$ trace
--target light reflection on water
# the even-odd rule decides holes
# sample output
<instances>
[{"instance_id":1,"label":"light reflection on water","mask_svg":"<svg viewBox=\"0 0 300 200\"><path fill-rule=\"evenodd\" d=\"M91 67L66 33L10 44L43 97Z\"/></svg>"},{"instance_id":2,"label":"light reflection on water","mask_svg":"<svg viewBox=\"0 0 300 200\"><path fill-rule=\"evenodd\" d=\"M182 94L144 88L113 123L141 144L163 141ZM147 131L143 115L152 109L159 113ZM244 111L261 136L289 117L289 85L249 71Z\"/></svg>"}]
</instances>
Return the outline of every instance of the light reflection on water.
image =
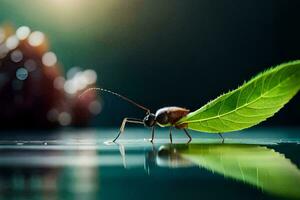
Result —
<instances>
[{"instance_id":1,"label":"light reflection on water","mask_svg":"<svg viewBox=\"0 0 300 200\"><path fill-rule=\"evenodd\" d=\"M135 199L171 198L182 197L190 198L199 197L214 199L222 197L226 199L239 198L249 199L258 198L270 199L275 198L300 198L300 192L298 188L300 181L299 161L297 153L300 148L296 141L288 144L278 143L283 140L270 139L257 140L255 144L252 140L237 138L226 139L224 144L220 144L219 140L215 138L201 139L201 143L196 139L189 145L185 144L179 139L176 144L168 144L168 140L158 139L156 144L152 145L144 139L122 139L118 144L107 143L107 138L101 140L97 135L89 134L83 137L73 136L64 137L48 140L15 140L9 139L1 141L0 150L0 199L26 199L30 198L43 199ZM149 192L149 188L155 192L150 195L144 195Z\"/></svg>"},{"instance_id":2,"label":"light reflection on water","mask_svg":"<svg viewBox=\"0 0 300 200\"><path fill-rule=\"evenodd\" d=\"M288 159L284 155L277 152L272 149L265 146L237 144L191 144L189 145L169 145L161 148L160 154L165 154L167 166L170 167L185 167L195 165L206 169L211 172L220 174L227 178L230 178L252 185L265 192L284 197L300 198L300 192L299 188L300 178L300 169Z\"/></svg>"}]
</instances>

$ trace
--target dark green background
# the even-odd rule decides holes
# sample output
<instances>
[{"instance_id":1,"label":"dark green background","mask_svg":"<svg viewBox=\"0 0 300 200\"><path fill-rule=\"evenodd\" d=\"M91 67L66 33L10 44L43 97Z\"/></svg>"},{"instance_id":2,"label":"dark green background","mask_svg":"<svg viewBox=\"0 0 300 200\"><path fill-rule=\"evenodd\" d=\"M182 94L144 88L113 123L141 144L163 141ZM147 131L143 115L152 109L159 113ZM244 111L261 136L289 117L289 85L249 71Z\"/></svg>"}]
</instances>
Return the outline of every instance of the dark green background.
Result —
<instances>
[{"instance_id":1,"label":"dark green background","mask_svg":"<svg viewBox=\"0 0 300 200\"><path fill-rule=\"evenodd\" d=\"M26 25L35 30L40 30L46 33L51 44L51 48L57 55L66 70L74 66L96 69L98 76L98 85L119 92L132 98L154 110L162 106L173 105L183 106L195 110L211 99L239 85L252 76L268 67L288 61L300 58L299 1L251 0L242 1L234 0L123 0L31 0L22 1L0 0L0 23L8 22L16 26ZM103 112L92 124L113 125L118 125L123 117L143 116L143 113L111 96L104 96ZM299 94L278 114L272 119L267 121L264 125L299 125Z\"/></svg>"}]
</instances>

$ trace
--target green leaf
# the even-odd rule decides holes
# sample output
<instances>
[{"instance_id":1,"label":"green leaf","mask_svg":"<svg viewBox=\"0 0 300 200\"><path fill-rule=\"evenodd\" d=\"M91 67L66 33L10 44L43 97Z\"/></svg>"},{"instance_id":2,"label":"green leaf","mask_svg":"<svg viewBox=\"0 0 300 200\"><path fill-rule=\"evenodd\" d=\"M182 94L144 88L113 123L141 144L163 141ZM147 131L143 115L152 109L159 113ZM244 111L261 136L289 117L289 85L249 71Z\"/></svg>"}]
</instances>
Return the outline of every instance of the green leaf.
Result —
<instances>
[{"instance_id":1,"label":"green leaf","mask_svg":"<svg viewBox=\"0 0 300 200\"><path fill-rule=\"evenodd\" d=\"M297 61L289 62L270 69L258 75L235 90L229 92L224 94L195 111L190 113L175 125L186 124L189 129L212 133L220 133L240 130L251 127L263 121L272 116L284 106L300 89L300 60Z\"/></svg>"}]
</instances>

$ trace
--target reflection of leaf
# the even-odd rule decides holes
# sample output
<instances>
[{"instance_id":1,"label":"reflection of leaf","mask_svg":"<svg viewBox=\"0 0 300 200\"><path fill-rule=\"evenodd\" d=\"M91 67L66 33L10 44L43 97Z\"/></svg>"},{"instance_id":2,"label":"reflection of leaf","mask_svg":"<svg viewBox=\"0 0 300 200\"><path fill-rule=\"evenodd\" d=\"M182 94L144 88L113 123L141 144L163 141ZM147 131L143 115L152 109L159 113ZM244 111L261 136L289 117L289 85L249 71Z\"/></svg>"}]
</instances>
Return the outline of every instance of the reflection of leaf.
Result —
<instances>
[{"instance_id":1,"label":"reflection of leaf","mask_svg":"<svg viewBox=\"0 0 300 200\"><path fill-rule=\"evenodd\" d=\"M293 61L295 62L286 63L266 71L260 74L237 89L223 95L219 97L197 110L188 114L188 115L180 120L176 125L187 124L188 128L193 130L214 133L235 131L247 128L255 125L263 121L272 116L288 102L300 89L300 61Z\"/></svg>"},{"instance_id":2,"label":"reflection of leaf","mask_svg":"<svg viewBox=\"0 0 300 200\"><path fill-rule=\"evenodd\" d=\"M178 148L179 152L182 157L200 166L228 177L254 185L260 188L264 191L278 195L287 197L300 198L300 191L299 187L300 181L300 170L288 159L281 154L265 147L253 145L205 145L191 144L186 148Z\"/></svg>"}]
</instances>

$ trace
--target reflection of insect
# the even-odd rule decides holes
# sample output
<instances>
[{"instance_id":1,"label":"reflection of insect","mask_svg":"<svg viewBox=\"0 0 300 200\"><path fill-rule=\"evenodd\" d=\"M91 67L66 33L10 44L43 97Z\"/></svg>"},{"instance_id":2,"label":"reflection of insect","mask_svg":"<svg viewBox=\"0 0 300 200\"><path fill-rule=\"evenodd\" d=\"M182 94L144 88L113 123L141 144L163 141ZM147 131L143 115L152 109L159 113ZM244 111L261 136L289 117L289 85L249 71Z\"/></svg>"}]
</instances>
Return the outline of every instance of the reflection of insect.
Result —
<instances>
[{"instance_id":1,"label":"reflection of insect","mask_svg":"<svg viewBox=\"0 0 300 200\"><path fill-rule=\"evenodd\" d=\"M173 107L165 107L158 110L157 110L155 114L153 113L147 108L141 105L126 97L112 91L101 88L89 88L80 95L79 97L81 97L87 92L91 90L98 90L112 94L119 97L136 106L146 111L146 115L143 119L129 118L127 117L123 119L120 129L119 133L113 141L114 143L124 131L126 123L130 123L143 124L148 127L152 127L152 136L150 141L153 142L154 138L155 125L158 125L163 127L168 126L170 126L170 130L169 135L171 143L172 143L172 128L174 127L178 129L182 129L189 139L189 143L192 139L190 135L186 129L187 128L187 124L177 124L178 121L189 113L189 110L184 108L172 106ZM221 134L219 134L222 138L224 142L224 140Z\"/></svg>"}]
</instances>

